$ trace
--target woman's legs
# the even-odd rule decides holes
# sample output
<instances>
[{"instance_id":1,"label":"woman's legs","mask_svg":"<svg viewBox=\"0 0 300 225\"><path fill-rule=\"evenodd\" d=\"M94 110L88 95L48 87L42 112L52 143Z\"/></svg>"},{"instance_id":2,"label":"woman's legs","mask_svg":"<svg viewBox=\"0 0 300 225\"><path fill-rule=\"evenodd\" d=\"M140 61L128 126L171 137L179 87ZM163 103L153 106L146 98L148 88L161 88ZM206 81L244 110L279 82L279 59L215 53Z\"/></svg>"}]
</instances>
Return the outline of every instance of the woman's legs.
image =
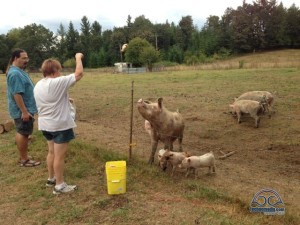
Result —
<instances>
[{"instance_id":1,"label":"woman's legs","mask_svg":"<svg viewBox=\"0 0 300 225\"><path fill-rule=\"evenodd\" d=\"M54 143L54 155L53 166L54 174L56 178L56 185L59 185L63 183L64 182L64 178L63 176L64 172L65 160L66 153L68 149L68 143L66 143L58 144Z\"/></svg>"},{"instance_id":2,"label":"woman's legs","mask_svg":"<svg viewBox=\"0 0 300 225\"><path fill-rule=\"evenodd\" d=\"M54 143L52 139L51 141L47 141L48 145L48 150L47 161L48 177L49 175L48 179L53 179L55 175L54 170L53 163L54 165Z\"/></svg>"}]
</instances>

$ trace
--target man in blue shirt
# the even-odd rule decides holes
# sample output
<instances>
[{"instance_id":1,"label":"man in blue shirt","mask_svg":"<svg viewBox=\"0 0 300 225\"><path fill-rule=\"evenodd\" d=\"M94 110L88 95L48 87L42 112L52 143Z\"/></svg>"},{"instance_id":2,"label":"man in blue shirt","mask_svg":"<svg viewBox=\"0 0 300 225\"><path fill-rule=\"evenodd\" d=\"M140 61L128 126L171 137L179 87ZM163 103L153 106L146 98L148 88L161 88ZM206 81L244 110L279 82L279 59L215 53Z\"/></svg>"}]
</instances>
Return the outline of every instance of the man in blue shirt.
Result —
<instances>
[{"instance_id":1,"label":"man in blue shirt","mask_svg":"<svg viewBox=\"0 0 300 225\"><path fill-rule=\"evenodd\" d=\"M34 116L37 112L37 109L33 93L34 85L30 78L28 74L24 71L28 64L29 60L27 53L21 49L15 49L12 53L8 66L7 73L6 72L7 80L7 90L8 108L10 116L14 119L15 124L17 133L16 134L16 141L17 147L19 151L20 157L20 166L30 167L40 165L40 162L28 159L28 148L29 136L33 133Z\"/></svg>"}]
</instances>

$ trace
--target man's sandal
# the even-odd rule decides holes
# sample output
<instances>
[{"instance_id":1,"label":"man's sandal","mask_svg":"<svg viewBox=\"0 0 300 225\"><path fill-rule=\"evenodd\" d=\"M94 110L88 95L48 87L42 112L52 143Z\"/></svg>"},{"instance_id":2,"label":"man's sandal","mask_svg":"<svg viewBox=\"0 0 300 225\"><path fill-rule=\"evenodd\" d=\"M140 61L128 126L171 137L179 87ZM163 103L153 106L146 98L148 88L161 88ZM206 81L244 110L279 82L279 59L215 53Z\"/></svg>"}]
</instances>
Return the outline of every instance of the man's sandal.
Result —
<instances>
[{"instance_id":1,"label":"man's sandal","mask_svg":"<svg viewBox=\"0 0 300 225\"><path fill-rule=\"evenodd\" d=\"M23 159L20 163L20 166L23 167L32 167L37 166L41 164L39 161L36 161L28 159L26 160L23 161Z\"/></svg>"},{"instance_id":2,"label":"man's sandal","mask_svg":"<svg viewBox=\"0 0 300 225\"><path fill-rule=\"evenodd\" d=\"M23 160L19 159L17 163L20 164L21 164L21 161ZM33 159L33 157L29 156L26 157L29 159Z\"/></svg>"}]
</instances>

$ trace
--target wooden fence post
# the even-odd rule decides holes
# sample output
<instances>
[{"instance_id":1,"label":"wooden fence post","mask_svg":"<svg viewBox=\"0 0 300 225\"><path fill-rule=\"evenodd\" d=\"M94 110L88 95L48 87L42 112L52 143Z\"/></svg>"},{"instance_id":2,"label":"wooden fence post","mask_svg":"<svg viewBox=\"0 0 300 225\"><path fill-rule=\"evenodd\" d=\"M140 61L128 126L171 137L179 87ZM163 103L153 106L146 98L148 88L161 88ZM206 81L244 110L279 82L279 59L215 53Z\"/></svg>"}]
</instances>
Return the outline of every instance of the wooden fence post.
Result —
<instances>
[{"instance_id":1,"label":"wooden fence post","mask_svg":"<svg viewBox=\"0 0 300 225\"><path fill-rule=\"evenodd\" d=\"M133 94L134 90L133 85L134 87L134 81L132 81L131 92L131 108L130 123L130 133L129 148L129 160L131 160L132 156L132 137L133 121Z\"/></svg>"}]
</instances>

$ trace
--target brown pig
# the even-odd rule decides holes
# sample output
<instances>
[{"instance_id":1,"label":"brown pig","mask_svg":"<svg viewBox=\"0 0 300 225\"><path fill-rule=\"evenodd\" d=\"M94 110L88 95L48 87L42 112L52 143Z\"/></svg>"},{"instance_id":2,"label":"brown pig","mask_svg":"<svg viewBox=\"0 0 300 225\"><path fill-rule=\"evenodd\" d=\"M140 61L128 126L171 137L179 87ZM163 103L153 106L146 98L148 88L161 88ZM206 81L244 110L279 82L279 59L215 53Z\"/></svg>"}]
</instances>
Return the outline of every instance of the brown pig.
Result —
<instances>
[{"instance_id":1,"label":"brown pig","mask_svg":"<svg viewBox=\"0 0 300 225\"><path fill-rule=\"evenodd\" d=\"M236 113L237 114L238 122L241 123L241 118L242 114L250 114L251 117L255 119L255 127L258 128L260 120L260 119L259 115L263 113L264 111L263 105L260 102L251 100L240 100L236 101L232 104L228 105L231 107L232 111L232 113Z\"/></svg>"},{"instance_id":2,"label":"brown pig","mask_svg":"<svg viewBox=\"0 0 300 225\"><path fill-rule=\"evenodd\" d=\"M149 122L151 126L148 126L149 132L151 139L151 154L149 159L149 163L152 164L154 161L154 156L156 152L158 144L158 140L164 143L164 148L173 151L173 142L178 138L179 146L179 151L182 151L182 143L184 127L184 121L182 115L178 112L172 112L165 108L162 103L163 99L160 97L156 103L141 99L138 100L137 104L137 108L142 117Z\"/></svg>"}]
</instances>

